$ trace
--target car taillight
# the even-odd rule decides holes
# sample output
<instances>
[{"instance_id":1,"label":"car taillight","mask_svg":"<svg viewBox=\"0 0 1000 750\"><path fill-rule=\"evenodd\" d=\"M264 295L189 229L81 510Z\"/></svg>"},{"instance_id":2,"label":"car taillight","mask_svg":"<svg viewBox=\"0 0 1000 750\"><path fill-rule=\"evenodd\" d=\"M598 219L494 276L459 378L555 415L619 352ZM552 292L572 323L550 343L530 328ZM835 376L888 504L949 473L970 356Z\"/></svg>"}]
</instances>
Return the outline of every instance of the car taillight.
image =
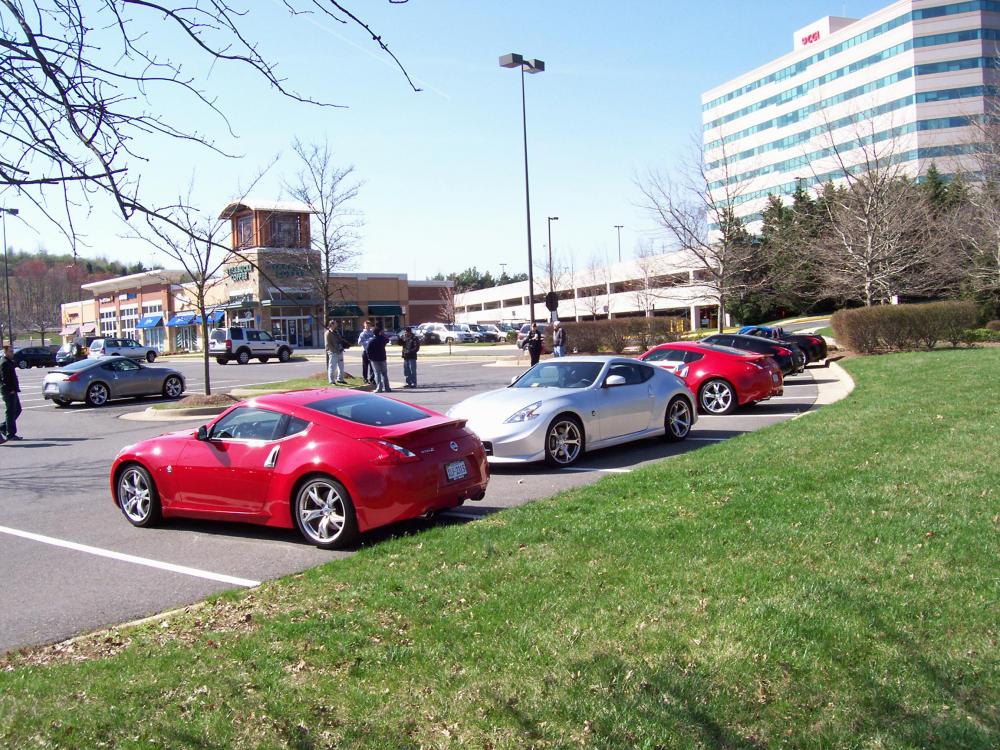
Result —
<instances>
[{"instance_id":1,"label":"car taillight","mask_svg":"<svg viewBox=\"0 0 1000 750\"><path fill-rule=\"evenodd\" d=\"M378 465L396 465L416 462L420 460L418 456L411 451L404 447L386 440L380 439L367 438L361 441L368 444L376 450L377 454L373 462Z\"/></svg>"},{"instance_id":2,"label":"car taillight","mask_svg":"<svg viewBox=\"0 0 1000 750\"><path fill-rule=\"evenodd\" d=\"M760 362L756 361L750 361L745 364L754 369L761 370L766 369Z\"/></svg>"},{"instance_id":3,"label":"car taillight","mask_svg":"<svg viewBox=\"0 0 1000 750\"><path fill-rule=\"evenodd\" d=\"M232 349L232 340L230 339L226 339L225 343L225 347L228 351Z\"/></svg>"},{"instance_id":4,"label":"car taillight","mask_svg":"<svg viewBox=\"0 0 1000 750\"><path fill-rule=\"evenodd\" d=\"M778 356L789 356L793 353L791 350L783 347L778 347L777 352Z\"/></svg>"},{"instance_id":5,"label":"car taillight","mask_svg":"<svg viewBox=\"0 0 1000 750\"><path fill-rule=\"evenodd\" d=\"M80 373L73 373L73 374L65 377L65 380L71 382L75 382L79 380L79 377Z\"/></svg>"}]
</instances>

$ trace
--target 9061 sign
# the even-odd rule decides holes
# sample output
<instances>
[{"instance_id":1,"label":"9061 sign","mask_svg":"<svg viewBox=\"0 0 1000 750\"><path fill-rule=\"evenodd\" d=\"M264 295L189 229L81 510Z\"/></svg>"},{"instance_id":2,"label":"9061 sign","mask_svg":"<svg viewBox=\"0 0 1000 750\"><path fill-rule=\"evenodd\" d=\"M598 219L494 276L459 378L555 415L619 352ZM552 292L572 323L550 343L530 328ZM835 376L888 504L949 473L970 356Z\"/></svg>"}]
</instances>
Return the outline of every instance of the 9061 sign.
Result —
<instances>
[{"instance_id":1,"label":"9061 sign","mask_svg":"<svg viewBox=\"0 0 1000 750\"><path fill-rule=\"evenodd\" d=\"M821 31L817 30L801 38L801 42L803 46L819 41L820 37L820 32Z\"/></svg>"}]
</instances>

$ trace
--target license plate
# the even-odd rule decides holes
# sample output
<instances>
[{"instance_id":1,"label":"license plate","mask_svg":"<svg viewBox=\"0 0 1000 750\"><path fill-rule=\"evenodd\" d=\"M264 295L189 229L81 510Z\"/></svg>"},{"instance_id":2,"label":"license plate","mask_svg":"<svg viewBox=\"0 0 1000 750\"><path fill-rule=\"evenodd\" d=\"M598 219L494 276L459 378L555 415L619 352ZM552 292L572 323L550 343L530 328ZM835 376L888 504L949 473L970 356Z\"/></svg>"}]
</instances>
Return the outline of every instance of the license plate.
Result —
<instances>
[{"instance_id":1,"label":"license plate","mask_svg":"<svg viewBox=\"0 0 1000 750\"><path fill-rule=\"evenodd\" d=\"M468 472L464 460L458 460L445 465L448 481L456 481L466 477Z\"/></svg>"},{"instance_id":2,"label":"license plate","mask_svg":"<svg viewBox=\"0 0 1000 750\"><path fill-rule=\"evenodd\" d=\"M49 384L44 386L44 393L58 393L58 386L53 384Z\"/></svg>"},{"instance_id":3,"label":"license plate","mask_svg":"<svg viewBox=\"0 0 1000 750\"><path fill-rule=\"evenodd\" d=\"M776 373L772 373L772 380L774 383L778 383L779 381L778 375Z\"/></svg>"}]
</instances>

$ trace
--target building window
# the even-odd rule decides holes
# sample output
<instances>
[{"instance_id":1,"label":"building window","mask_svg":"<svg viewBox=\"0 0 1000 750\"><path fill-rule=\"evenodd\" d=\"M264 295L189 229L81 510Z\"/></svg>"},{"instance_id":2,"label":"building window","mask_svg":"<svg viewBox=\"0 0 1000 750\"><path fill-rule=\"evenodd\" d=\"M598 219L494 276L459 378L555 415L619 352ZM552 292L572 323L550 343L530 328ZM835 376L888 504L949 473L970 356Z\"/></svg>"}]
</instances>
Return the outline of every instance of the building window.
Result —
<instances>
[{"instance_id":1,"label":"building window","mask_svg":"<svg viewBox=\"0 0 1000 750\"><path fill-rule=\"evenodd\" d=\"M241 248L253 246L253 214L247 214L236 219L236 234L237 246Z\"/></svg>"},{"instance_id":2,"label":"building window","mask_svg":"<svg viewBox=\"0 0 1000 750\"><path fill-rule=\"evenodd\" d=\"M100 310L100 333L104 336L114 336L118 334L117 315L115 308L108 308Z\"/></svg>"},{"instance_id":3,"label":"building window","mask_svg":"<svg viewBox=\"0 0 1000 750\"><path fill-rule=\"evenodd\" d=\"M121 308L121 336L129 338L135 338L136 328L138 320L138 307L133 305L128 307Z\"/></svg>"},{"instance_id":4,"label":"building window","mask_svg":"<svg viewBox=\"0 0 1000 750\"><path fill-rule=\"evenodd\" d=\"M271 240L270 245L273 247L300 247L300 225L297 215L283 215L277 214L272 216L271 221Z\"/></svg>"}]
</instances>

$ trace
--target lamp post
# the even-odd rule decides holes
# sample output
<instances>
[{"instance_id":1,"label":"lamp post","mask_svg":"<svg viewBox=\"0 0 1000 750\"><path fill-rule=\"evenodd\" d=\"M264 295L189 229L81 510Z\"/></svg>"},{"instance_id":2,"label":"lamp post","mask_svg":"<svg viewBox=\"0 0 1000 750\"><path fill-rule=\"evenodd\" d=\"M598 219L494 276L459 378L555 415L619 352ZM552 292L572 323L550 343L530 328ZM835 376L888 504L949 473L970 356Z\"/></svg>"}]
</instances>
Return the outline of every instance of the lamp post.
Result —
<instances>
[{"instance_id":1,"label":"lamp post","mask_svg":"<svg viewBox=\"0 0 1000 750\"><path fill-rule=\"evenodd\" d=\"M559 219L559 217L547 217L548 229L548 263L549 285L549 292L555 292L554 285L554 277L551 232L551 222ZM557 318L557 311L550 311L550 322L553 322Z\"/></svg>"},{"instance_id":2,"label":"lamp post","mask_svg":"<svg viewBox=\"0 0 1000 750\"><path fill-rule=\"evenodd\" d=\"M617 229L618 239L618 261L621 262L621 230L623 227L623 225L613 225Z\"/></svg>"},{"instance_id":3,"label":"lamp post","mask_svg":"<svg viewBox=\"0 0 1000 750\"><path fill-rule=\"evenodd\" d=\"M6 298L6 323L9 342L12 347L14 343L13 336L13 328L11 322L10 288L8 268L8 256L6 232L6 215L9 214L14 216L18 215L19 210L15 208L0 207L0 217L2 217L3 237L4 275Z\"/></svg>"},{"instance_id":4,"label":"lamp post","mask_svg":"<svg viewBox=\"0 0 1000 750\"><path fill-rule=\"evenodd\" d=\"M528 262L528 284L529 312L530 323L535 321L535 307L533 281L533 268L531 230L530 199L528 173L528 158L526 128L526 117L524 75L525 71L531 74L543 72L545 68L544 62L536 59L525 59L522 55L515 53L510 53L499 57L500 66L506 68L519 68L521 72L522 112L522 124L524 151L525 188L526 206Z\"/></svg>"}]
</instances>

